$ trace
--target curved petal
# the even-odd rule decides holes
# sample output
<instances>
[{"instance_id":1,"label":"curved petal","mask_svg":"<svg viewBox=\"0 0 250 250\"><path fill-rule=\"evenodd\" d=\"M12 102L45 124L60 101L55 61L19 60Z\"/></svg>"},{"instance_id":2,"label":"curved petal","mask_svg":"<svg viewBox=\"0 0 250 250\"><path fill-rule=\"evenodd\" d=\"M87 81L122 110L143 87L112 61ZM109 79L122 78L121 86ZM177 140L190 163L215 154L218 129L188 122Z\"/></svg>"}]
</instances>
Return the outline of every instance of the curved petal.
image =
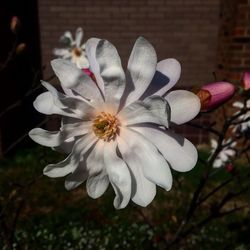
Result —
<instances>
[{"instance_id":1,"label":"curved petal","mask_svg":"<svg viewBox=\"0 0 250 250\"><path fill-rule=\"evenodd\" d=\"M129 168L131 176L132 185L131 196L133 202L143 207L147 206L151 203L154 198L156 194L156 185L147 179L145 177L142 168L134 159L134 154L131 154L128 145L125 140L123 140L120 136L118 139L118 147L122 156L122 157L127 164Z\"/></svg>"},{"instance_id":2,"label":"curved petal","mask_svg":"<svg viewBox=\"0 0 250 250\"><path fill-rule=\"evenodd\" d=\"M50 91L41 94L37 97L33 104L36 110L40 112L41 113L49 115L53 114L57 114L70 117L81 119L90 119L94 114L94 108L91 106L86 102L85 101L75 97L67 97L60 93L53 87L47 83L45 86L43 81L43 85Z\"/></svg>"},{"instance_id":3,"label":"curved petal","mask_svg":"<svg viewBox=\"0 0 250 250\"><path fill-rule=\"evenodd\" d=\"M124 152L127 157L132 157L136 164L138 168L141 167L143 171L145 177L150 181L154 183L167 190L167 191L171 189L172 185L172 175L168 164L162 155L160 154L155 146L143 136L139 133L135 131L128 129L123 128L120 132L120 137L127 143L127 151L124 147L121 153L123 156ZM124 158L125 162L127 160Z\"/></svg>"},{"instance_id":4,"label":"curved petal","mask_svg":"<svg viewBox=\"0 0 250 250\"><path fill-rule=\"evenodd\" d=\"M199 114L201 105L200 100L196 95L191 92L183 90L175 90L177 91L172 91L168 94L167 94L165 98L169 104L171 109L171 122L172 122L179 125L187 122L191 120Z\"/></svg>"},{"instance_id":5,"label":"curved petal","mask_svg":"<svg viewBox=\"0 0 250 250\"><path fill-rule=\"evenodd\" d=\"M62 87L65 91L67 94L67 89L69 89L90 101L91 104L96 105L102 103L103 103L103 99L99 89L93 80L73 63L69 61L61 59L56 59L52 61L51 60L51 65L55 73L59 79L61 83Z\"/></svg>"},{"instance_id":6,"label":"curved petal","mask_svg":"<svg viewBox=\"0 0 250 250\"><path fill-rule=\"evenodd\" d=\"M78 27L75 34L75 42L77 47L80 47L83 35L83 31L81 27Z\"/></svg>"},{"instance_id":7,"label":"curved petal","mask_svg":"<svg viewBox=\"0 0 250 250\"><path fill-rule=\"evenodd\" d=\"M77 140L77 139L73 137L71 138L70 138L66 140L58 146L51 148L54 150L58 152L63 153L69 154L71 153L76 140Z\"/></svg>"},{"instance_id":8,"label":"curved petal","mask_svg":"<svg viewBox=\"0 0 250 250\"><path fill-rule=\"evenodd\" d=\"M90 66L90 71L93 72L97 82L97 84L102 92L102 93L104 97L104 84L103 80L100 75L100 70L98 62L97 64L96 53L96 48L100 40L101 39L95 38L90 38L92 39L88 39L86 43L85 50Z\"/></svg>"},{"instance_id":9,"label":"curved petal","mask_svg":"<svg viewBox=\"0 0 250 250\"><path fill-rule=\"evenodd\" d=\"M170 108L168 102L163 98L159 96L152 96L150 97L149 97L143 101L138 101L131 104L123 109L119 114L120 120L122 120L122 124L127 126L130 125L141 123L153 123L167 127L169 126L170 114Z\"/></svg>"},{"instance_id":10,"label":"curved petal","mask_svg":"<svg viewBox=\"0 0 250 250\"><path fill-rule=\"evenodd\" d=\"M88 195L94 199L101 197L105 191L106 191L109 185L109 179L107 175L107 174L103 173L97 174L99 175L89 177L86 184L87 190Z\"/></svg>"},{"instance_id":11,"label":"curved petal","mask_svg":"<svg viewBox=\"0 0 250 250\"><path fill-rule=\"evenodd\" d=\"M91 127L92 123L90 122L82 122L84 123L80 123L64 125L61 129L61 131L48 131L40 128L36 128L32 129L29 133L30 138L39 144L50 147L57 147L59 146L66 140L73 137L83 135L91 131Z\"/></svg>"},{"instance_id":12,"label":"curved petal","mask_svg":"<svg viewBox=\"0 0 250 250\"><path fill-rule=\"evenodd\" d=\"M125 101L125 106L130 104L139 99L148 87L155 73L157 61L156 53L152 45L143 37L139 37L136 41L132 51L129 59L127 69L128 67L127 76L126 74L127 85L125 90L125 94L129 94L128 95Z\"/></svg>"},{"instance_id":13,"label":"curved petal","mask_svg":"<svg viewBox=\"0 0 250 250\"><path fill-rule=\"evenodd\" d=\"M133 127L133 130L137 131L147 138L150 141L154 144L168 162L173 169L180 172L185 172L191 170L196 164L198 158L198 154L196 149L192 143L188 140L172 132L158 129L149 127Z\"/></svg>"},{"instance_id":14,"label":"curved petal","mask_svg":"<svg viewBox=\"0 0 250 250\"><path fill-rule=\"evenodd\" d=\"M106 190L108 186L109 182L106 171L105 172L104 159L104 145L105 143L101 140L99 140L87 158L86 162L86 166L88 170L89 177L87 181L86 186L87 192L89 196L95 199L100 197Z\"/></svg>"},{"instance_id":15,"label":"curved petal","mask_svg":"<svg viewBox=\"0 0 250 250\"><path fill-rule=\"evenodd\" d=\"M71 190L76 188L84 182L88 177L88 172L87 172L85 167L82 167L82 165L85 165L84 162L80 162L79 165L72 174L68 175L65 180L65 187L67 190Z\"/></svg>"},{"instance_id":16,"label":"curved petal","mask_svg":"<svg viewBox=\"0 0 250 250\"><path fill-rule=\"evenodd\" d=\"M76 59L76 64L78 67L78 68L82 69L89 68L89 63L87 59L83 54L81 57L80 55L80 57Z\"/></svg>"},{"instance_id":17,"label":"curved petal","mask_svg":"<svg viewBox=\"0 0 250 250\"><path fill-rule=\"evenodd\" d=\"M114 107L115 111L119 108L120 100L125 88L125 75L122 67L120 58L116 49L111 43L106 40L100 40L97 45L96 50L96 59L99 65L100 75L104 83L104 93L105 101L108 105L110 104Z\"/></svg>"},{"instance_id":18,"label":"curved petal","mask_svg":"<svg viewBox=\"0 0 250 250\"><path fill-rule=\"evenodd\" d=\"M131 178L130 173L127 166L123 160L117 156L116 148L118 143L114 142L107 142L104 148L104 161L111 185L112 185L116 194L116 196L114 200L114 206L116 209L120 209L126 207L130 199L131 195Z\"/></svg>"},{"instance_id":19,"label":"curved petal","mask_svg":"<svg viewBox=\"0 0 250 250\"><path fill-rule=\"evenodd\" d=\"M68 174L73 172L78 167L82 157L91 147L97 140L96 136L92 134L87 134L82 138L77 141L76 142L74 146L70 155L64 160L56 164L50 164L44 168L44 172L43 170L44 175L46 175L50 177L62 177Z\"/></svg>"}]
</instances>

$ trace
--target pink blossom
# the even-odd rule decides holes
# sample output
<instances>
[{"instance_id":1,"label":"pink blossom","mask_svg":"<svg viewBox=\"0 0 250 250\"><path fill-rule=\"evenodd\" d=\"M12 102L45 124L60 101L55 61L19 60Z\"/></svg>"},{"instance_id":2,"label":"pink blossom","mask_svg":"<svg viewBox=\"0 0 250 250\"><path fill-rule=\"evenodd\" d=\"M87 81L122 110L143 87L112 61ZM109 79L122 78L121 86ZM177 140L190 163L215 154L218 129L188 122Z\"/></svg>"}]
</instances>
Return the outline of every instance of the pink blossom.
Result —
<instances>
[{"instance_id":1,"label":"pink blossom","mask_svg":"<svg viewBox=\"0 0 250 250\"><path fill-rule=\"evenodd\" d=\"M243 75L243 86L245 90L249 90L250 88L250 72L245 72Z\"/></svg>"},{"instance_id":2,"label":"pink blossom","mask_svg":"<svg viewBox=\"0 0 250 250\"><path fill-rule=\"evenodd\" d=\"M197 95L200 99L201 103L201 111L205 112L210 111L216 108L227 101L234 95L235 91L235 86L227 82L216 82L214 83L206 84L198 91Z\"/></svg>"}]
</instances>

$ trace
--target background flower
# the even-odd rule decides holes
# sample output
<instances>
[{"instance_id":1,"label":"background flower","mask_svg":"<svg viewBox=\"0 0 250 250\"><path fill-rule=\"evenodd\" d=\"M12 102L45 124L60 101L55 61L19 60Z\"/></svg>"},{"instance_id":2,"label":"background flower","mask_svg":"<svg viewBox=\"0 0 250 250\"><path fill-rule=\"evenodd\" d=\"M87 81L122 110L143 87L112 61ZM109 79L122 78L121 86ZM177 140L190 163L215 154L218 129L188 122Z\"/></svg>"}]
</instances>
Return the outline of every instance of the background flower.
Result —
<instances>
[{"instance_id":1,"label":"background flower","mask_svg":"<svg viewBox=\"0 0 250 250\"><path fill-rule=\"evenodd\" d=\"M77 28L75 36L75 41L73 38L71 32L67 31L64 34L59 40L67 46L64 48L56 48L53 50L53 54L58 57L61 58L69 60L73 63L77 65L77 67L82 69L84 68L88 68L89 66L88 59L86 58L85 49L85 44L80 45L83 37L83 31L81 27Z\"/></svg>"}]
</instances>

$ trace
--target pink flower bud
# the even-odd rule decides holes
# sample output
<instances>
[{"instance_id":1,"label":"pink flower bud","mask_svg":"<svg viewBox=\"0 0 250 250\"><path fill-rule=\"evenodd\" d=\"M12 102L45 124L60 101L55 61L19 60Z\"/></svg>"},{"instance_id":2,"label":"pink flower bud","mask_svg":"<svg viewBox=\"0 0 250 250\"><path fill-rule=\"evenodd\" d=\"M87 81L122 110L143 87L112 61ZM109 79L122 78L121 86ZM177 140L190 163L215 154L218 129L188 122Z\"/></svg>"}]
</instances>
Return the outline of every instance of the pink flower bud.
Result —
<instances>
[{"instance_id":1,"label":"pink flower bud","mask_svg":"<svg viewBox=\"0 0 250 250\"><path fill-rule=\"evenodd\" d=\"M245 72L243 75L243 86L245 90L249 90L250 88L250 72Z\"/></svg>"},{"instance_id":2,"label":"pink flower bud","mask_svg":"<svg viewBox=\"0 0 250 250\"><path fill-rule=\"evenodd\" d=\"M225 82L215 82L217 83L213 83L205 85L200 89L196 95L200 98L201 104L201 111L204 112L210 111L216 108L227 101L233 96L235 92L235 88L232 84Z\"/></svg>"},{"instance_id":3,"label":"pink flower bud","mask_svg":"<svg viewBox=\"0 0 250 250\"><path fill-rule=\"evenodd\" d=\"M92 71L91 71L87 68L83 68L82 71L86 74L91 77L94 82L96 82L96 79Z\"/></svg>"},{"instance_id":4,"label":"pink flower bud","mask_svg":"<svg viewBox=\"0 0 250 250\"><path fill-rule=\"evenodd\" d=\"M235 169L234 168L232 164L233 163L230 163L226 165L226 171L230 173L231 172Z\"/></svg>"}]
</instances>

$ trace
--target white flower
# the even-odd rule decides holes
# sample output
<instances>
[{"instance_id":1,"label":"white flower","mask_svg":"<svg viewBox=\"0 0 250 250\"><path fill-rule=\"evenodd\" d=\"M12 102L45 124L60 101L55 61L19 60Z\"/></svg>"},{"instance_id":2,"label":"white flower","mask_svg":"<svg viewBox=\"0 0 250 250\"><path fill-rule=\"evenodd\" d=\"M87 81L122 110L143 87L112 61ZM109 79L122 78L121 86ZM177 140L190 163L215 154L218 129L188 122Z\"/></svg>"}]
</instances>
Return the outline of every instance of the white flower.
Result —
<instances>
[{"instance_id":1,"label":"white flower","mask_svg":"<svg viewBox=\"0 0 250 250\"><path fill-rule=\"evenodd\" d=\"M241 123L234 126L233 132L239 132L244 133L248 131L249 131L250 127L250 120L247 121L247 119L250 119L250 111L247 111L246 113L238 117L238 121L242 122ZM240 110L244 108L244 104L241 102L238 101L233 103L233 107L239 108ZM249 110L250 108L250 100L247 100L246 106ZM239 111L235 113L235 114L239 113Z\"/></svg>"},{"instance_id":2,"label":"white flower","mask_svg":"<svg viewBox=\"0 0 250 250\"><path fill-rule=\"evenodd\" d=\"M58 59L51 62L52 66L66 94L59 93L54 87L43 81L44 86L48 91L38 96L34 103L34 107L40 112L48 115L53 114L62 115L62 123L60 131L52 132L37 128L30 131L29 135L36 142L70 154L64 161L55 164L51 164L44 168L44 174L50 177L61 177L66 176L65 187L69 190L77 187L86 180L87 193L93 198L98 198L104 193L110 182L116 194L114 205L116 209L124 208L130 200L141 206L147 206L153 199L156 193L156 185L170 191L172 184L172 178L170 167L177 171L184 172L193 168L197 160L197 150L190 141L168 130L169 123L182 124L194 118L200 110L200 102L197 96L190 92L182 90L173 91L165 95L168 90L178 81L180 74L180 64L174 59L166 59L158 63L155 51L151 44L141 36L136 42L129 59L126 76L123 70L119 56L114 46L107 41L94 38L88 40L86 44L86 52L90 65L90 69L95 75L96 83L87 75L68 61Z\"/></svg>"},{"instance_id":3,"label":"white flower","mask_svg":"<svg viewBox=\"0 0 250 250\"><path fill-rule=\"evenodd\" d=\"M230 157L231 157L235 156L236 152L233 148L236 146L236 142L232 142L231 139L229 139L223 141L222 145L226 145L229 144L228 146L224 146L223 148L218 154L213 164L214 169L215 168L219 168L223 166L225 166L225 164L230 162ZM211 145L212 149L211 152L214 153L214 152L217 148L218 147L218 143L215 139L211 139Z\"/></svg>"},{"instance_id":4,"label":"white flower","mask_svg":"<svg viewBox=\"0 0 250 250\"><path fill-rule=\"evenodd\" d=\"M56 48L53 50L53 54L59 58L66 59L77 65L78 68L83 69L89 68L89 64L85 51L85 44L81 45L82 38L83 36L83 31L81 27L77 28L75 36L75 40L73 40L71 32L67 31L64 34L60 39L63 42L67 44L67 47L63 48Z\"/></svg>"}]
</instances>

